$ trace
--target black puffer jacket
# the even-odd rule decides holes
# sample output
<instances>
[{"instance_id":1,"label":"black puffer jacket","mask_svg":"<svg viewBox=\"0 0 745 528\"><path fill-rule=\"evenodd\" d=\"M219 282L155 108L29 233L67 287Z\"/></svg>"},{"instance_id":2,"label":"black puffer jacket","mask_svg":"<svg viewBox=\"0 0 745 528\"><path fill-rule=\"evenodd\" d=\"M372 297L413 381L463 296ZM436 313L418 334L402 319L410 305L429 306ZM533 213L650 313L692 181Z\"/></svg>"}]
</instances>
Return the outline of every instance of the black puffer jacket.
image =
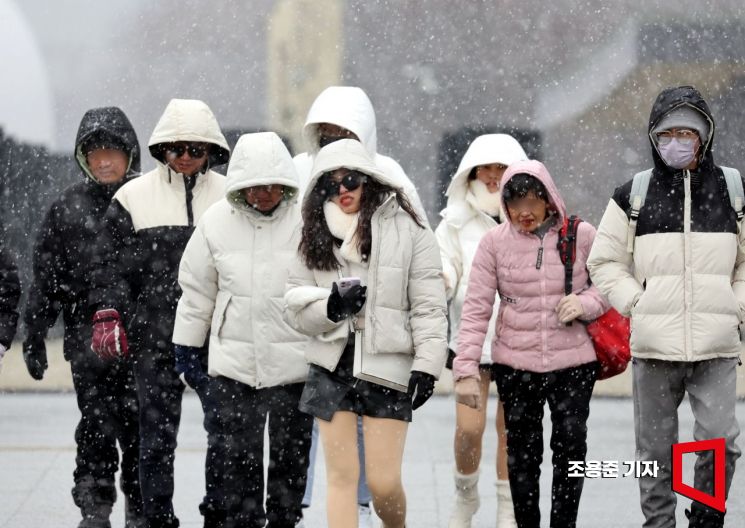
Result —
<instances>
[{"instance_id":1,"label":"black puffer jacket","mask_svg":"<svg viewBox=\"0 0 745 528\"><path fill-rule=\"evenodd\" d=\"M90 323L91 313L87 305L91 276L94 245L103 226L104 215L115 192L126 182L136 176L140 169L140 151L135 131L127 117L118 107L90 109L82 119L76 139L75 157L85 176L84 180L67 188L59 199L53 203L44 220L37 237L33 257L34 278L24 316L28 336L44 337L48 329L54 325L61 311L65 325L64 353L67 360L90 338ZM130 156L130 168L124 180L113 185L100 185L93 177L86 163L81 146L94 136L106 136L123 145Z\"/></svg>"},{"instance_id":2,"label":"black puffer jacket","mask_svg":"<svg viewBox=\"0 0 745 528\"><path fill-rule=\"evenodd\" d=\"M19 278L16 266L9 254L5 246L0 244L0 342L6 349L10 347L12 341L15 335L19 315L17 311L17 307L21 293Z\"/></svg>"}]
</instances>

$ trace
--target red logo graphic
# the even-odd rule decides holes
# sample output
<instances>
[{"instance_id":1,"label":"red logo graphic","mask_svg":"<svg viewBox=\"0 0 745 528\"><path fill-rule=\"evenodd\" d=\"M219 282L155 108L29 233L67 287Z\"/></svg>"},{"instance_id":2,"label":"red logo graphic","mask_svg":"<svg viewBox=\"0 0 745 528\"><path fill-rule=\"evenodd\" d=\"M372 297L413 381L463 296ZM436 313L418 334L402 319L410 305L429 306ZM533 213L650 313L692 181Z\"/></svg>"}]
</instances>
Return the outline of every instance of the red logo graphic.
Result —
<instances>
[{"instance_id":1,"label":"red logo graphic","mask_svg":"<svg viewBox=\"0 0 745 528\"><path fill-rule=\"evenodd\" d=\"M677 493L721 512L725 512L725 438L718 438L709 440L672 444L672 490ZM705 451L714 450L714 496L710 495L683 483L682 478L682 470L683 454L687 453Z\"/></svg>"}]
</instances>

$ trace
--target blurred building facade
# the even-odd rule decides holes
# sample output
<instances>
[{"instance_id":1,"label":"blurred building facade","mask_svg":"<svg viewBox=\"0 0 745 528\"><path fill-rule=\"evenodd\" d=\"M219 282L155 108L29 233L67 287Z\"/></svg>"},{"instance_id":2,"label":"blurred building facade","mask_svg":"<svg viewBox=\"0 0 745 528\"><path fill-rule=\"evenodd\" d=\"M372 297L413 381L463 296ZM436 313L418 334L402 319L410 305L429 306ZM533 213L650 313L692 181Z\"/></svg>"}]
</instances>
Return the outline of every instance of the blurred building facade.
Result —
<instances>
[{"instance_id":1,"label":"blurred building facade","mask_svg":"<svg viewBox=\"0 0 745 528\"><path fill-rule=\"evenodd\" d=\"M63 24L52 4L37 0L18 3L33 28L50 69L55 100L56 145L70 151L78 123L85 110L92 106L119 105L129 114L144 144L163 109L171 97L201 98L211 106L223 128L241 130L273 129L289 139L297 153L305 149L299 133L309 105L325 86L339 84L359 85L367 91L376 109L380 151L397 159L418 187L434 224L448 176L466 144L461 139L486 130L517 130L531 138L529 149L549 166L572 211L596 223L615 187L651 163L646 131L649 110L656 94L670 84L695 84L705 93L719 122L714 152L719 162L745 169L743 90L745 86L745 7L741 0L620 0L610 3L599 0L497 0L400 2L393 0L245 0L134 2L103 29L94 45L87 41L74 13ZM62 47L59 32L78 47L72 55ZM76 0L79 9L104 8L92 1ZM96 11L84 11L90 26ZM152 163L145 155L144 170Z\"/></svg>"}]
</instances>

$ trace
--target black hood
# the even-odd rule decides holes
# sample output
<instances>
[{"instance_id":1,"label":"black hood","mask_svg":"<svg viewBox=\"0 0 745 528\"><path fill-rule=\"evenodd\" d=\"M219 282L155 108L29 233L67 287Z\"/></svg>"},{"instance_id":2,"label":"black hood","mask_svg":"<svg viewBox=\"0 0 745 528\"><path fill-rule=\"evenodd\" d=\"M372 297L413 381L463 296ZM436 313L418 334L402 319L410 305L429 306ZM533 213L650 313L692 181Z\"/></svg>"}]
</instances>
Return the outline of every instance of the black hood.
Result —
<instances>
[{"instance_id":1,"label":"black hood","mask_svg":"<svg viewBox=\"0 0 745 528\"><path fill-rule=\"evenodd\" d=\"M82 118L77 134L75 146L75 158L82 171L90 176L88 169L85 165L81 150L82 145L91 139L100 136L123 146L123 150L132 157L128 173L140 173L140 149L136 133L131 123L123 111L117 107L103 107L88 110Z\"/></svg>"},{"instance_id":2,"label":"black hood","mask_svg":"<svg viewBox=\"0 0 745 528\"><path fill-rule=\"evenodd\" d=\"M648 128L648 134L651 145L655 167L658 171L667 172L677 172L666 165L659 155L652 136L652 132L663 117L671 111L683 105L687 105L702 113L710 126L707 142L702 147L699 157L699 166L697 171L703 169L710 170L714 165L712 148L715 132L715 124L708 105L699 91L691 86L668 87L658 95L650 113Z\"/></svg>"}]
</instances>

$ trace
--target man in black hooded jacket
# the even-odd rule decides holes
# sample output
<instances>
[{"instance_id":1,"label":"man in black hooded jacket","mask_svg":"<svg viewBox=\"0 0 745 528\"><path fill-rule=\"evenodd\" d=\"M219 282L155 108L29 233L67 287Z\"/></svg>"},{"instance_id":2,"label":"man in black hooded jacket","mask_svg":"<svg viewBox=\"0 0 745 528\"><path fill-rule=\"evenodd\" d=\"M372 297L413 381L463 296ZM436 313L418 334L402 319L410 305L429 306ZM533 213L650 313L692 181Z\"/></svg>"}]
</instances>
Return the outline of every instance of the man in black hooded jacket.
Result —
<instances>
[{"instance_id":1,"label":"man in black hooded jacket","mask_svg":"<svg viewBox=\"0 0 745 528\"><path fill-rule=\"evenodd\" d=\"M81 418L75 433L77 452L72 495L83 516L79 528L110 528L109 517L116 497L115 478L119 460L117 440L122 451L121 488L125 496L126 528L138 528L144 525L138 470L139 442L137 400L131 362L127 357L105 363L90 348L90 324L92 312L88 304L93 246L103 225L104 214L115 192L127 181L138 175L140 168L140 152L135 132L128 118L118 107L91 108L83 117L77 134L74 156L86 178L66 189L48 211L37 237L33 259L34 279L24 317L28 335L24 343L24 357L30 376L41 380L48 365L44 338L61 313L64 321L64 356L70 363Z\"/></svg>"}]
</instances>

